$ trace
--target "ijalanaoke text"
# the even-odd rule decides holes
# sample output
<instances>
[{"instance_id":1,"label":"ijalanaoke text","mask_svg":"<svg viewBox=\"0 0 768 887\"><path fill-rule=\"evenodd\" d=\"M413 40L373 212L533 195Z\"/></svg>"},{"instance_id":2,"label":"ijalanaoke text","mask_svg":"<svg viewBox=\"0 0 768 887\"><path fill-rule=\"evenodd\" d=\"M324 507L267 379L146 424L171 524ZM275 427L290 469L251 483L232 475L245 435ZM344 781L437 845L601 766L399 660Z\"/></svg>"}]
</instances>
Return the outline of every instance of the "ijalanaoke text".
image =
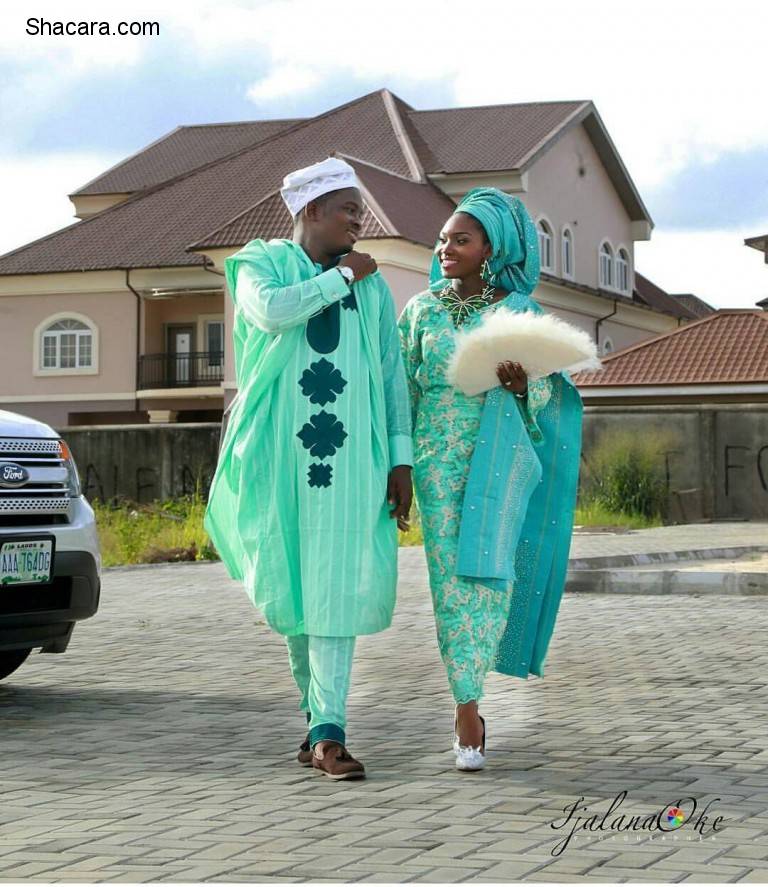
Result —
<instances>
[{"instance_id":1,"label":"ijalanaoke text","mask_svg":"<svg viewBox=\"0 0 768 887\"><path fill-rule=\"evenodd\" d=\"M602 816L595 814L585 817L577 814L577 810L587 811L583 796L572 804L563 808L566 815L562 822L552 821L549 825L554 829L560 829L570 825L570 831L553 847L552 856L558 856L567 848L575 832L580 829L587 832L608 831L656 831L664 833L677 832L692 822L694 831L702 837L710 832L717 832L725 816L716 816L710 823L711 815L707 815L710 805L721 799L717 798L709 801L694 820L698 805L695 798L681 798L673 804L666 804L658 812L631 816L620 814L607 823L608 818L618 809L628 796L625 789L616 796L608 809ZM687 806L690 802L692 809L682 824L671 826L665 824L664 818L670 808Z\"/></svg>"}]
</instances>

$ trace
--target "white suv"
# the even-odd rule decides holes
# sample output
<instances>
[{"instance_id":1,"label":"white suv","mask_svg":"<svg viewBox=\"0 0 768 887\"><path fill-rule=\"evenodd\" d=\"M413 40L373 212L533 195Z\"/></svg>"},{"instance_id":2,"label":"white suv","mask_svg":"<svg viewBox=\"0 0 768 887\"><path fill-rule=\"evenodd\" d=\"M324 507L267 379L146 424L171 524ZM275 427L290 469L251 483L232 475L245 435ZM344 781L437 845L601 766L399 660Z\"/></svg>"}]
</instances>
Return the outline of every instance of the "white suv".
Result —
<instances>
[{"instance_id":1,"label":"white suv","mask_svg":"<svg viewBox=\"0 0 768 887\"><path fill-rule=\"evenodd\" d=\"M15 671L35 647L44 652L60 653L66 650L76 621L93 616L99 603L101 563L94 513L81 491L76 467L68 446L53 429L44 423L13 413L0 410L0 680Z\"/></svg>"}]
</instances>

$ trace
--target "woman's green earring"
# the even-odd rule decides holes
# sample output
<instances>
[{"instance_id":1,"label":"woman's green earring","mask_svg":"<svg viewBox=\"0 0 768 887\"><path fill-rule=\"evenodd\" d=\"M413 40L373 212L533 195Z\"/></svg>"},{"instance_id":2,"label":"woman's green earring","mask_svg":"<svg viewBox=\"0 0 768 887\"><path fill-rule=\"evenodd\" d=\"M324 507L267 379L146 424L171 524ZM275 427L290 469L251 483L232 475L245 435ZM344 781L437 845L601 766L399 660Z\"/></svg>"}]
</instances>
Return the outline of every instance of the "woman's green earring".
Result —
<instances>
[{"instance_id":1,"label":"woman's green earring","mask_svg":"<svg viewBox=\"0 0 768 887\"><path fill-rule=\"evenodd\" d=\"M480 274L481 274L481 278L491 284L494 276L491 272L489 263L487 257L482 264Z\"/></svg>"}]
</instances>

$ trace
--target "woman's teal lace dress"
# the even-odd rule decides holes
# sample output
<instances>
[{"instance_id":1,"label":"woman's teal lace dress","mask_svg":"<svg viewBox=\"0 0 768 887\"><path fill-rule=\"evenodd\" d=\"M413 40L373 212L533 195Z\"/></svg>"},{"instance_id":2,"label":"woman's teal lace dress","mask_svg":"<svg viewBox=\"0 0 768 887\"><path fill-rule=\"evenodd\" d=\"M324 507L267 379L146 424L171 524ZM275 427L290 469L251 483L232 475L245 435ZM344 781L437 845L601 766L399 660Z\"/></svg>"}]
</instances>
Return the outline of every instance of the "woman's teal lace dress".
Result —
<instances>
[{"instance_id":1,"label":"woman's teal lace dress","mask_svg":"<svg viewBox=\"0 0 768 887\"><path fill-rule=\"evenodd\" d=\"M411 298L400 319L399 325L413 412L415 453L414 483L422 524L439 646L455 702L462 703L482 698L484 678L492 668L510 610L511 582L501 591L456 576L455 569L464 492L479 429L486 394L469 397L450 385L445 374L453 353L455 328L451 316L435 294L426 291ZM549 378L529 382L526 404L530 427L536 435L535 416L548 403L552 388ZM502 305L511 310L521 310L529 304L527 296L511 293L504 299L474 314L462 326L468 330L481 322L485 313ZM504 392L511 400L515 395Z\"/></svg>"}]
</instances>

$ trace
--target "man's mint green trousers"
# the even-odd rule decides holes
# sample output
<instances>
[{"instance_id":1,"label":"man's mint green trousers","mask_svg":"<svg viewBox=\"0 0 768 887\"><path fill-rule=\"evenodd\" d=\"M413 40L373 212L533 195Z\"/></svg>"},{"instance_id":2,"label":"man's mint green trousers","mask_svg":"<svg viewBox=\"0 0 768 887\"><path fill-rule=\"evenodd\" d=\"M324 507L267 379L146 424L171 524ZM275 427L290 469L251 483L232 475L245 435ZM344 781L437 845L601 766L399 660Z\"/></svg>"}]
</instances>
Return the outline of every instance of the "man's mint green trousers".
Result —
<instances>
[{"instance_id":1,"label":"man's mint green trousers","mask_svg":"<svg viewBox=\"0 0 768 887\"><path fill-rule=\"evenodd\" d=\"M300 709L306 712L309 725L309 741L312 746L323 740L333 740L345 745L346 704L350 683L355 641L355 636L329 637L310 635L286 636L292 674L301 694Z\"/></svg>"}]
</instances>

